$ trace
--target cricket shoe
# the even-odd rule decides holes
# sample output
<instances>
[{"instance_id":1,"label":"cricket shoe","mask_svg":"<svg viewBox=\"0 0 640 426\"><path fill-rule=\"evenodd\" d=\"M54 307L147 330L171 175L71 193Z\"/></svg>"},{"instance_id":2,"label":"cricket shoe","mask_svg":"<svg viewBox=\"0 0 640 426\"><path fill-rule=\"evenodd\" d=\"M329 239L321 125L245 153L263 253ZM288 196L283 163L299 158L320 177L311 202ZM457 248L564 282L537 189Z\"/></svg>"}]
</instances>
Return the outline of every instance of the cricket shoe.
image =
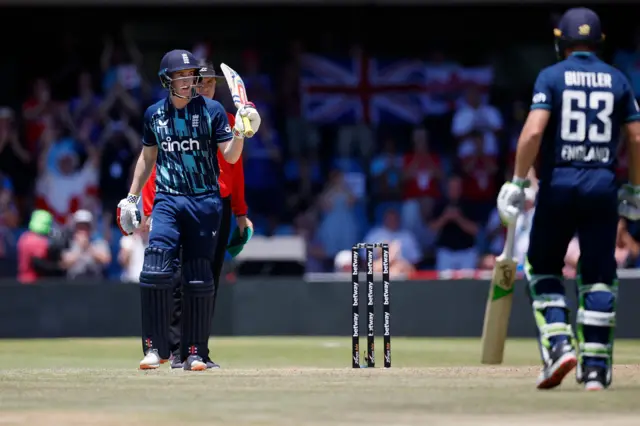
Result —
<instances>
[{"instance_id":1,"label":"cricket shoe","mask_svg":"<svg viewBox=\"0 0 640 426\"><path fill-rule=\"evenodd\" d=\"M189 371L204 371L207 369L207 365L205 361L201 357L197 355L190 355L184 363L183 369Z\"/></svg>"},{"instance_id":2,"label":"cricket shoe","mask_svg":"<svg viewBox=\"0 0 640 426\"><path fill-rule=\"evenodd\" d=\"M537 389L551 389L559 386L564 378L577 364L577 357L574 348L567 342L555 344L549 353L549 357L537 381Z\"/></svg>"},{"instance_id":3,"label":"cricket shoe","mask_svg":"<svg viewBox=\"0 0 640 426\"><path fill-rule=\"evenodd\" d=\"M179 355L177 356L174 354L172 354L171 359L171 369L182 369L184 365Z\"/></svg>"},{"instance_id":4,"label":"cricket shoe","mask_svg":"<svg viewBox=\"0 0 640 426\"><path fill-rule=\"evenodd\" d=\"M585 390L590 391L594 391L603 390L608 387L607 374L607 369L600 367L588 366L584 368L583 379Z\"/></svg>"},{"instance_id":5,"label":"cricket shoe","mask_svg":"<svg viewBox=\"0 0 640 426\"><path fill-rule=\"evenodd\" d=\"M207 369L219 369L222 367L216 363L209 358L207 358L206 363Z\"/></svg>"},{"instance_id":6,"label":"cricket shoe","mask_svg":"<svg viewBox=\"0 0 640 426\"><path fill-rule=\"evenodd\" d=\"M158 354L157 350L152 349L147 351L144 357L140 362L139 367L140 370L146 370L157 369L162 364L167 362L167 360L161 358Z\"/></svg>"}]
</instances>

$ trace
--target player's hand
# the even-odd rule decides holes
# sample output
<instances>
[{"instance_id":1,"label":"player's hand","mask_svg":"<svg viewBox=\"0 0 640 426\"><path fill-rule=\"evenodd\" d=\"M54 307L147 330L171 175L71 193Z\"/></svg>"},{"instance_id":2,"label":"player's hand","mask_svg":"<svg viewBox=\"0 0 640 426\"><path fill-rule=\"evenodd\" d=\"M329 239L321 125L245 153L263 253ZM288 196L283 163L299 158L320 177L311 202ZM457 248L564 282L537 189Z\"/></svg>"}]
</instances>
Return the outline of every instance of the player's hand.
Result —
<instances>
[{"instance_id":1,"label":"player's hand","mask_svg":"<svg viewBox=\"0 0 640 426\"><path fill-rule=\"evenodd\" d=\"M628 184L626 184L621 187L618 194L619 202L619 215L633 221L640 220L640 186L635 186Z\"/></svg>"},{"instance_id":2,"label":"player's hand","mask_svg":"<svg viewBox=\"0 0 640 426\"><path fill-rule=\"evenodd\" d=\"M514 179L514 181L504 183L501 188L497 200L497 207L500 218L504 225L509 225L515 223L518 217L524 209L525 199L525 194L524 190L528 185L528 180L518 180Z\"/></svg>"},{"instance_id":3,"label":"player's hand","mask_svg":"<svg viewBox=\"0 0 640 426\"><path fill-rule=\"evenodd\" d=\"M236 217L236 223L240 231L241 235L244 235L245 229L249 228L253 230L253 225L246 215L242 216Z\"/></svg>"},{"instance_id":4,"label":"player's hand","mask_svg":"<svg viewBox=\"0 0 640 426\"><path fill-rule=\"evenodd\" d=\"M136 228L140 227L141 221L141 215L137 205L139 197L140 196L130 195L120 201L117 207L117 215L116 213L117 224L120 230L123 235L132 235Z\"/></svg>"},{"instance_id":5,"label":"player's hand","mask_svg":"<svg viewBox=\"0 0 640 426\"><path fill-rule=\"evenodd\" d=\"M236 114L234 127L233 132L235 137L246 137L245 132L245 128L243 121L243 117L246 117L249 121L254 134L258 132L261 122L261 118L254 104L249 103L239 108Z\"/></svg>"}]
</instances>

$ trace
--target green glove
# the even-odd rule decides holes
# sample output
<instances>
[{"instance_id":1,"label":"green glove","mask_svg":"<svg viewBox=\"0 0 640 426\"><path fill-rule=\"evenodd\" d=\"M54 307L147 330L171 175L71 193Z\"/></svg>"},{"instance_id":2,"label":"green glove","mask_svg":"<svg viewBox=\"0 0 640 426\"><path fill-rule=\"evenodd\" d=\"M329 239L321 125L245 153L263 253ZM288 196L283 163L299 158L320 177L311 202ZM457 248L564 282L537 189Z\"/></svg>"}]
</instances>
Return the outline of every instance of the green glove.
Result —
<instances>
[{"instance_id":1,"label":"green glove","mask_svg":"<svg viewBox=\"0 0 640 426\"><path fill-rule=\"evenodd\" d=\"M230 255L235 258L243 249L245 245L251 238L253 234L253 229L249 227L245 228L244 232L245 233L241 234L239 228L236 227L229 242L227 246L227 250Z\"/></svg>"}]
</instances>

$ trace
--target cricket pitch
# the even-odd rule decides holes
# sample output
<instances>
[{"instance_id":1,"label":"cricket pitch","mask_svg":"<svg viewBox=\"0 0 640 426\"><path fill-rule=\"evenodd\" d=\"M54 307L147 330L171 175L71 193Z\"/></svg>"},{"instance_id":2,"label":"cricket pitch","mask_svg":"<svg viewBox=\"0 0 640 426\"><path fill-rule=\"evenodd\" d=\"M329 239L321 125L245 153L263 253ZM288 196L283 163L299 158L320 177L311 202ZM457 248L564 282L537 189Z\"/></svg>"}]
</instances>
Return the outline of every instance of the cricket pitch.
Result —
<instances>
[{"instance_id":1,"label":"cricket pitch","mask_svg":"<svg viewBox=\"0 0 640 426\"><path fill-rule=\"evenodd\" d=\"M480 425L484 426L560 424L567 425L637 425L640 407L636 400L640 390L640 341L620 341L616 343L614 382L612 388L603 392L585 392L570 375L559 389L538 392L533 386L539 370L538 351L534 340L508 340L504 365L494 367L480 366L480 339L392 339L392 369L350 369L350 337L299 338L212 338L211 343L213 357L223 369L198 372L171 370L167 364L155 371L143 372L136 370L142 349L138 339L0 340L0 425L79 425L122 426L146 424L165 425L279 426L284 425L340 426L355 425ZM378 363L383 364L379 350Z\"/></svg>"}]
</instances>

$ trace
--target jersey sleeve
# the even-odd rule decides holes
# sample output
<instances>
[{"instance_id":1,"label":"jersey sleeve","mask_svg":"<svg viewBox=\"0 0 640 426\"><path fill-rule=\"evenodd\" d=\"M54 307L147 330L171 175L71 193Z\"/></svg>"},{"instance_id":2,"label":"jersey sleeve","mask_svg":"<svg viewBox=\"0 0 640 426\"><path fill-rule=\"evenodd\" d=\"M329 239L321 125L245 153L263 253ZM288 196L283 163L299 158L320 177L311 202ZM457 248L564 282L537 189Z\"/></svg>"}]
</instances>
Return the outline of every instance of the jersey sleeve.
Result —
<instances>
[{"instance_id":1,"label":"jersey sleeve","mask_svg":"<svg viewBox=\"0 0 640 426\"><path fill-rule=\"evenodd\" d=\"M156 168L154 164L151 174L149 178L143 187L141 194L142 198L143 214L147 217L151 216L153 206L156 193Z\"/></svg>"},{"instance_id":2,"label":"jersey sleeve","mask_svg":"<svg viewBox=\"0 0 640 426\"><path fill-rule=\"evenodd\" d=\"M143 123L142 142L144 146L157 146L157 137L153 129L153 114L149 108L144 115Z\"/></svg>"},{"instance_id":3,"label":"jersey sleeve","mask_svg":"<svg viewBox=\"0 0 640 426\"><path fill-rule=\"evenodd\" d=\"M550 110L552 107L552 92L551 77L548 70L543 70L538 76L534 85L533 95L531 107L531 110L538 109L545 109Z\"/></svg>"},{"instance_id":4,"label":"jersey sleeve","mask_svg":"<svg viewBox=\"0 0 640 426\"><path fill-rule=\"evenodd\" d=\"M640 121L640 107L635 97L633 90L627 79L625 77L625 83L623 88L624 92L622 100L623 115L625 122Z\"/></svg>"},{"instance_id":5,"label":"jersey sleeve","mask_svg":"<svg viewBox=\"0 0 640 426\"><path fill-rule=\"evenodd\" d=\"M233 135L229 121L226 112L220 103L216 101L207 101L207 107L211 120L211 126L212 138L218 143L222 143L230 141L233 137Z\"/></svg>"}]
</instances>

